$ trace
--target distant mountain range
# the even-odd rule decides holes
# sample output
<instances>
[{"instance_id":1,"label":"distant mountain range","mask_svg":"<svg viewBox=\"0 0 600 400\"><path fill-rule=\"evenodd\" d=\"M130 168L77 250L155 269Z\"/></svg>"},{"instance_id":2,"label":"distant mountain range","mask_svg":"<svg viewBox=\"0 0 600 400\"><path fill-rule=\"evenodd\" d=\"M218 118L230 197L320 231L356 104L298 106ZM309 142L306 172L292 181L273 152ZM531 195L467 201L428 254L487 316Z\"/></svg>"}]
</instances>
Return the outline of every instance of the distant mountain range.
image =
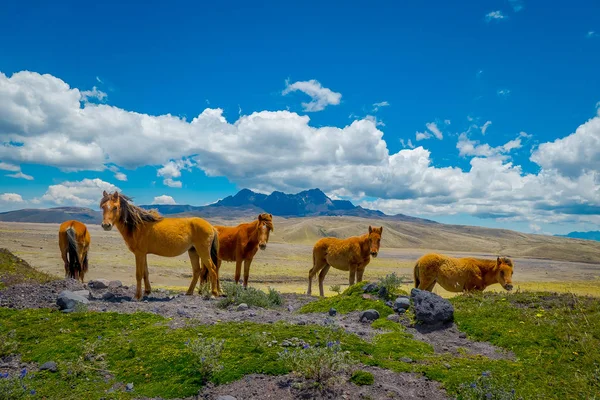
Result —
<instances>
[{"instance_id":1,"label":"distant mountain range","mask_svg":"<svg viewBox=\"0 0 600 400\"><path fill-rule=\"evenodd\" d=\"M229 196L213 204L203 206L181 205L140 205L145 209L157 209L162 215L179 216L198 216L206 218L217 217L228 219L234 219L249 216L253 217L262 212L267 212L277 216L289 218L298 217L339 216L350 216L374 219L381 219L429 224L438 224L430 220L412 217L401 214L393 215L387 215L380 211L367 209L355 205L351 202L346 200L333 200L319 189L311 189L295 194L288 194L276 191L268 195L254 192L248 189L243 189L233 196ZM97 224L101 222L101 211L78 207L57 207L48 209L25 209L0 213L0 221L17 222L60 223L69 219L77 219L85 223Z\"/></svg>"},{"instance_id":2,"label":"distant mountain range","mask_svg":"<svg viewBox=\"0 0 600 400\"><path fill-rule=\"evenodd\" d=\"M591 240L596 241L600 241L600 231L596 231L580 232L574 231L576 232L571 232L565 235L555 235L555 236L571 238L580 239Z\"/></svg>"}]
</instances>

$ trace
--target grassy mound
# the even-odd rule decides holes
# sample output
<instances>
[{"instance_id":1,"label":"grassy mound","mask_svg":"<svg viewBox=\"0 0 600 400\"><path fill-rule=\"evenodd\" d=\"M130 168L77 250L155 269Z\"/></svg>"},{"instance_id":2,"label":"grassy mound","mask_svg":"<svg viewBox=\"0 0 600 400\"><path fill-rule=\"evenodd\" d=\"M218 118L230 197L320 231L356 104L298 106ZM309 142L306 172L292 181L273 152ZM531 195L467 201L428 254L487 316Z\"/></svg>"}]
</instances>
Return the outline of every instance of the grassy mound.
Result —
<instances>
[{"instance_id":1,"label":"grassy mound","mask_svg":"<svg viewBox=\"0 0 600 400\"><path fill-rule=\"evenodd\" d=\"M0 289L17 284L29 282L45 283L59 278L57 278L45 273L39 271L30 266L27 262L17 257L9 251L5 249L0 249Z\"/></svg>"}]
</instances>

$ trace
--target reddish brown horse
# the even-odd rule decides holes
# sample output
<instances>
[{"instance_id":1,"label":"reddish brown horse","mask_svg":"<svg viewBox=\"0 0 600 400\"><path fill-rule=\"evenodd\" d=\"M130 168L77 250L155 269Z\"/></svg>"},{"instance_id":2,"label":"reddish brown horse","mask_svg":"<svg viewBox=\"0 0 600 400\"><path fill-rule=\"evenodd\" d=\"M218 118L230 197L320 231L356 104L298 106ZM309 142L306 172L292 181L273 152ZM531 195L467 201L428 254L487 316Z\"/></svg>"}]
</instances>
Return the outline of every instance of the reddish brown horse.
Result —
<instances>
[{"instance_id":1,"label":"reddish brown horse","mask_svg":"<svg viewBox=\"0 0 600 400\"><path fill-rule=\"evenodd\" d=\"M59 228L59 246L62 258L64 262L65 274L65 278L69 277L84 282L84 276L88 269L88 252L91 241L90 235L85 224L75 220L69 220L62 223Z\"/></svg>"},{"instance_id":2,"label":"reddish brown horse","mask_svg":"<svg viewBox=\"0 0 600 400\"><path fill-rule=\"evenodd\" d=\"M374 228L369 225L368 234L343 239L333 238L322 238L314 245L313 252L313 267L309 272L309 278L307 294L311 296L312 279L319 272L319 284L320 296L324 297L323 281L328 271L331 266L342 271L349 271L349 284L354 285L356 276L356 281L361 282L365 267L369 264L371 256L376 258L380 247L380 243L383 227Z\"/></svg>"},{"instance_id":3,"label":"reddish brown horse","mask_svg":"<svg viewBox=\"0 0 600 400\"><path fill-rule=\"evenodd\" d=\"M236 262L235 279L236 285L240 279L242 261L244 264L244 274L243 287L247 288L250 266L253 259L259 248L265 251L269 237L270 232L274 230L272 215L267 213L261 213L255 221L248 223L243 223L236 226L221 226L215 225L219 236L219 247L217 267L217 275L218 275L222 261ZM201 284L205 281L207 272L203 266L200 280Z\"/></svg>"},{"instance_id":4,"label":"reddish brown horse","mask_svg":"<svg viewBox=\"0 0 600 400\"><path fill-rule=\"evenodd\" d=\"M415 288L431 291L437 282L446 290L451 292L474 291L483 291L487 286L498 283L508 291L512 290L513 261L505 257L498 257L494 260L474 258L456 258L434 253L430 253L420 257L414 268Z\"/></svg>"}]
</instances>

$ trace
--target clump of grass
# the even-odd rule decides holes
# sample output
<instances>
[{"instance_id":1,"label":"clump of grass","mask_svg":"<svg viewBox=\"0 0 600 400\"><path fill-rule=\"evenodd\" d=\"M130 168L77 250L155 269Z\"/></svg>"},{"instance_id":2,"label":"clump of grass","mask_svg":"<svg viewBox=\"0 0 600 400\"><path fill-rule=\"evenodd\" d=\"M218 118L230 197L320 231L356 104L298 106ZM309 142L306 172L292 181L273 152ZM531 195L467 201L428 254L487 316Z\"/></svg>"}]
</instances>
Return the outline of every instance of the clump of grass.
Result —
<instances>
[{"instance_id":1,"label":"clump of grass","mask_svg":"<svg viewBox=\"0 0 600 400\"><path fill-rule=\"evenodd\" d=\"M106 354L98 352L99 341L88 341L84 343L82 353L74 360L62 361L59 365L59 371L62 379L72 381L80 379L89 379L93 376L99 373L108 371L108 364L106 360Z\"/></svg>"},{"instance_id":2,"label":"clump of grass","mask_svg":"<svg viewBox=\"0 0 600 400\"><path fill-rule=\"evenodd\" d=\"M36 390L26 387L25 377L27 376L27 369L22 369L18 377L9 377L7 373L0 373L0 400L20 400L36 394Z\"/></svg>"},{"instance_id":3,"label":"clump of grass","mask_svg":"<svg viewBox=\"0 0 600 400\"><path fill-rule=\"evenodd\" d=\"M220 308L226 308L231 305L238 305L244 303L251 306L266 308L275 307L282 304L282 299L280 293L270 287L268 294L261 290L250 287L245 289L240 285L229 282L223 282L222 288L226 297L220 300L218 304Z\"/></svg>"},{"instance_id":4,"label":"clump of grass","mask_svg":"<svg viewBox=\"0 0 600 400\"><path fill-rule=\"evenodd\" d=\"M215 338L208 339L204 338L198 338L189 342L188 346L193 358L193 362L196 370L198 372L200 381L202 384L206 384L213 376L217 372L223 369L223 366L220 360L221 355L224 346L225 340L219 340Z\"/></svg>"},{"instance_id":5,"label":"clump of grass","mask_svg":"<svg viewBox=\"0 0 600 400\"><path fill-rule=\"evenodd\" d=\"M198 293L202 296L201 297L205 299L209 299L210 298L212 294L211 290L211 286L209 282L204 282L200 284L199 285Z\"/></svg>"},{"instance_id":6,"label":"clump of grass","mask_svg":"<svg viewBox=\"0 0 600 400\"><path fill-rule=\"evenodd\" d=\"M354 311L361 311L369 309L374 309L378 311L381 317L386 317L394 312L390 307L386 306L383 300L363 297L364 293L362 288L369 282L361 282L347 288L345 291L338 295L317 300L305 305L298 311L302 313L321 312L327 312L331 308L335 308L337 312L342 314Z\"/></svg>"},{"instance_id":7,"label":"clump of grass","mask_svg":"<svg viewBox=\"0 0 600 400\"><path fill-rule=\"evenodd\" d=\"M16 332L14 329L5 334L0 334L0 358L11 355L15 354L17 352L18 344L19 343L15 340Z\"/></svg>"},{"instance_id":8,"label":"clump of grass","mask_svg":"<svg viewBox=\"0 0 600 400\"><path fill-rule=\"evenodd\" d=\"M339 378L343 373L349 369L353 361L348 352L342 350L339 342L333 342L329 341L323 346L312 346L305 344L303 348L290 350L286 349L278 354L281 361L294 373L306 379L314 381L321 389L335 383L335 378Z\"/></svg>"},{"instance_id":9,"label":"clump of grass","mask_svg":"<svg viewBox=\"0 0 600 400\"><path fill-rule=\"evenodd\" d=\"M461 384L458 390L457 400L510 400L523 399L516 396L516 392L514 388L509 390L498 385L491 377L491 373L485 370L477 380L468 384Z\"/></svg>"},{"instance_id":10,"label":"clump of grass","mask_svg":"<svg viewBox=\"0 0 600 400\"><path fill-rule=\"evenodd\" d=\"M338 295L342 293L341 286L338 284L334 284L336 285L331 285L330 288L331 291L337 293Z\"/></svg>"},{"instance_id":11,"label":"clump of grass","mask_svg":"<svg viewBox=\"0 0 600 400\"><path fill-rule=\"evenodd\" d=\"M400 295L408 295L404 290L400 289L400 286L405 283L405 279L401 276L397 276L395 272L384 277L379 278L378 283L379 288L385 288L386 299L391 299Z\"/></svg>"},{"instance_id":12,"label":"clump of grass","mask_svg":"<svg viewBox=\"0 0 600 400\"><path fill-rule=\"evenodd\" d=\"M359 386L369 385L373 385L374 381L374 377L372 373L366 371L358 370L352 374L352 375L349 381Z\"/></svg>"}]
</instances>

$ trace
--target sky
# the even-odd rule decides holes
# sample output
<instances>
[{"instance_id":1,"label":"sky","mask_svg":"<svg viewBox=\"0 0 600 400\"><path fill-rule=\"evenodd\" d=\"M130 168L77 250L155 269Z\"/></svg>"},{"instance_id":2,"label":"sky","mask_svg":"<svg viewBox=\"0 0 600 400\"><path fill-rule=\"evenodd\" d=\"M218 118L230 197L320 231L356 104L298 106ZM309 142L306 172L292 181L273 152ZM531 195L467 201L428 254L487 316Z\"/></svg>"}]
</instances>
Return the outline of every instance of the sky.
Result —
<instances>
[{"instance_id":1,"label":"sky","mask_svg":"<svg viewBox=\"0 0 600 400\"><path fill-rule=\"evenodd\" d=\"M0 211L37 207L82 206L97 209L102 190L118 190L133 197L137 204L209 204L245 188L266 193L276 190L292 193L318 187L333 198L348 199L363 207L433 219L441 222L513 229L524 232L553 234L600 229L600 7L596 0L576 0L552 3L530 0L421 1L405 2L316 1L255 3L228 1L213 3L104 1L96 3L9 1L0 10L0 175Z\"/></svg>"}]
</instances>

